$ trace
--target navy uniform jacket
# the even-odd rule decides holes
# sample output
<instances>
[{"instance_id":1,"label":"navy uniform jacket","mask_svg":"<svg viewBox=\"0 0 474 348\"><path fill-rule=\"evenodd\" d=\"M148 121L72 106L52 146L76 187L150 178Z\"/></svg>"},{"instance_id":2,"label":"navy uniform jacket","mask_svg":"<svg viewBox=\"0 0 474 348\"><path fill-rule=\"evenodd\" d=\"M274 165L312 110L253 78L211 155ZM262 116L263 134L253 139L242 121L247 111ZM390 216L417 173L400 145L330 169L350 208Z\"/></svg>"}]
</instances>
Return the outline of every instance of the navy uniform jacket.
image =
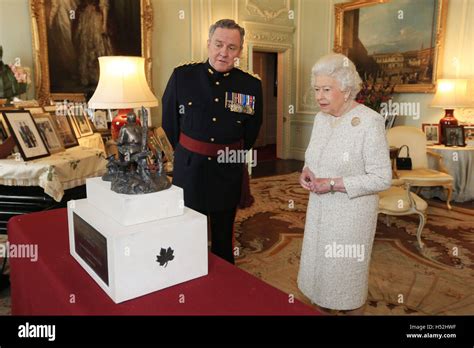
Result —
<instances>
[{"instance_id":1,"label":"navy uniform jacket","mask_svg":"<svg viewBox=\"0 0 474 348\"><path fill-rule=\"evenodd\" d=\"M163 127L175 151L173 178L173 184L183 188L186 206L202 212L213 212L237 208L240 199L243 163L218 163L216 157L207 157L187 150L179 144L180 131L194 139L205 142L219 144L230 144L243 140L245 151L252 147L258 135L262 121L263 100L260 80L237 68L225 73L216 72L208 62L194 63L175 68L169 81L162 99L163 109ZM255 97L254 115L232 111L225 107L226 92L232 92Z\"/></svg>"}]
</instances>

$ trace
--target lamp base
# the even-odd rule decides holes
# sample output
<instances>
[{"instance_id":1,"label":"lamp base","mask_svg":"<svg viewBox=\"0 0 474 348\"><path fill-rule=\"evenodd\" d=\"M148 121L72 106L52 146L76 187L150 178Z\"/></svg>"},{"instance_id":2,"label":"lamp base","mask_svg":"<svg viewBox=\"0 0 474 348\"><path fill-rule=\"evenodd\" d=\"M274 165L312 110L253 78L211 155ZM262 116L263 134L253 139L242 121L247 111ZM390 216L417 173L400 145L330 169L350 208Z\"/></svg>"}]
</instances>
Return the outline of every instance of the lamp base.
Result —
<instances>
[{"instance_id":1,"label":"lamp base","mask_svg":"<svg viewBox=\"0 0 474 348\"><path fill-rule=\"evenodd\" d=\"M446 138L445 134L446 126L451 125L457 126L459 121L455 118L454 113L454 109L447 109L446 108L444 117L439 121L440 126L441 130L440 139L440 143L446 145Z\"/></svg>"}]
</instances>

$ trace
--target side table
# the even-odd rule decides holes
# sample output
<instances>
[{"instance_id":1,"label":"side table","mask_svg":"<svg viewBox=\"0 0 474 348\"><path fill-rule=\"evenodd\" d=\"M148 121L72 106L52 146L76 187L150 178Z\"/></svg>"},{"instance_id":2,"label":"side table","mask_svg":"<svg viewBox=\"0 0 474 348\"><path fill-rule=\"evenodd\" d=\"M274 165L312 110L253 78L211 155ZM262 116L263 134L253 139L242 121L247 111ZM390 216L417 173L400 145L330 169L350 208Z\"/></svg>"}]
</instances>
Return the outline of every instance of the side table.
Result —
<instances>
[{"instance_id":1,"label":"side table","mask_svg":"<svg viewBox=\"0 0 474 348\"><path fill-rule=\"evenodd\" d=\"M434 145L432 146L427 146L427 149L443 156L443 162L449 173L454 178L453 189L453 193L452 197L455 202L464 202L474 200L474 146L458 147L447 147L443 145ZM429 191L424 189L423 195L428 198L437 197L444 200L446 199L446 195L443 189L434 188ZM438 169L437 161L434 161L429 155L429 159L428 166L433 169Z\"/></svg>"}]
</instances>

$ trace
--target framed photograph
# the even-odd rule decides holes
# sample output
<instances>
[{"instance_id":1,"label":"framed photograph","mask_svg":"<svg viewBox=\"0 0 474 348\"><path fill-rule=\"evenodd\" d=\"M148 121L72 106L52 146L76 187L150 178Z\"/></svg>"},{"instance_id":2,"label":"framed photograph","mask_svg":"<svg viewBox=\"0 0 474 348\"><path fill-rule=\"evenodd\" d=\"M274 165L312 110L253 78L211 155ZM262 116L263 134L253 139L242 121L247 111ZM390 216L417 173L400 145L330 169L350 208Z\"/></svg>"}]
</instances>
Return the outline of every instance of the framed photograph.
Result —
<instances>
[{"instance_id":1,"label":"framed photograph","mask_svg":"<svg viewBox=\"0 0 474 348\"><path fill-rule=\"evenodd\" d=\"M446 137L445 142L447 147L456 146L462 147L466 146L465 140L464 127L465 126L445 126L445 133Z\"/></svg>"},{"instance_id":2,"label":"framed photograph","mask_svg":"<svg viewBox=\"0 0 474 348\"><path fill-rule=\"evenodd\" d=\"M92 127L87 115L87 114L82 106L73 106L68 109L68 115L73 121L73 123L77 132L78 138L81 137L92 135L93 133Z\"/></svg>"},{"instance_id":3,"label":"framed photograph","mask_svg":"<svg viewBox=\"0 0 474 348\"><path fill-rule=\"evenodd\" d=\"M8 127L3 118L2 114L0 114L0 144L2 144L10 135L10 131L9 133Z\"/></svg>"},{"instance_id":4,"label":"framed photograph","mask_svg":"<svg viewBox=\"0 0 474 348\"><path fill-rule=\"evenodd\" d=\"M440 125L438 124L433 124L423 123L422 125L422 129L425 134L427 143L427 145L436 145L440 143Z\"/></svg>"},{"instance_id":5,"label":"framed photograph","mask_svg":"<svg viewBox=\"0 0 474 348\"><path fill-rule=\"evenodd\" d=\"M32 20L32 31L35 56L35 69L38 73L39 78L36 85L37 96L42 104L47 104L51 100L73 100L77 96L92 96L99 79L98 56L141 56L145 58L146 64L146 74L148 82L152 86L151 71L152 63L151 56L153 21L152 0L77 0L73 1L45 0L29 0ZM75 20L70 19L72 12Z\"/></svg>"},{"instance_id":6,"label":"framed photograph","mask_svg":"<svg viewBox=\"0 0 474 348\"><path fill-rule=\"evenodd\" d=\"M55 110L52 114L58 117L64 117L68 119L68 123L70 124L75 137L77 139L81 138L81 136L76 124L73 120L73 111L69 110L72 109L65 104L61 103L57 103L55 107L54 106ZM58 122L57 120L56 122L58 130L59 129Z\"/></svg>"},{"instance_id":7,"label":"framed photograph","mask_svg":"<svg viewBox=\"0 0 474 348\"><path fill-rule=\"evenodd\" d=\"M108 129L108 111L106 110L95 110L94 113L93 123L96 129L99 131Z\"/></svg>"},{"instance_id":8,"label":"framed photograph","mask_svg":"<svg viewBox=\"0 0 474 348\"><path fill-rule=\"evenodd\" d=\"M345 55L354 62L362 79L373 81L377 83L387 82L395 86L395 92L427 92L434 93L436 84L437 72L443 54L448 0L419 0L415 1L397 0L370 0L362 1L358 0L345 3L335 4L335 17L336 21L334 51ZM414 18L409 15L417 14Z\"/></svg>"},{"instance_id":9,"label":"framed photograph","mask_svg":"<svg viewBox=\"0 0 474 348\"><path fill-rule=\"evenodd\" d=\"M162 150L165 155L167 160L172 163L174 162L174 153L173 148L166 135L163 128L161 127L157 127L154 132L157 140L158 140L159 146Z\"/></svg>"},{"instance_id":10,"label":"framed photograph","mask_svg":"<svg viewBox=\"0 0 474 348\"><path fill-rule=\"evenodd\" d=\"M65 116L57 115L50 115L55 125L58 132L58 136L59 136L65 148L69 148L80 145L74 132L72 122L69 117Z\"/></svg>"},{"instance_id":11,"label":"framed photograph","mask_svg":"<svg viewBox=\"0 0 474 348\"><path fill-rule=\"evenodd\" d=\"M60 137L56 128L56 124L49 113L45 113L41 114L33 115L34 121L45 144L51 154L59 152L64 151L64 147Z\"/></svg>"},{"instance_id":12,"label":"framed photograph","mask_svg":"<svg viewBox=\"0 0 474 348\"><path fill-rule=\"evenodd\" d=\"M388 114L384 115L383 116L385 120L385 129L387 130L393 127L394 124L396 119L397 115L386 113Z\"/></svg>"},{"instance_id":13,"label":"framed photograph","mask_svg":"<svg viewBox=\"0 0 474 348\"><path fill-rule=\"evenodd\" d=\"M467 146L474 146L474 125L465 125L464 127L465 141Z\"/></svg>"},{"instance_id":14,"label":"framed photograph","mask_svg":"<svg viewBox=\"0 0 474 348\"><path fill-rule=\"evenodd\" d=\"M16 145L15 141L11 135L8 125L4 119L2 114L2 110L0 110L0 159L6 158L13 152L19 152L18 146ZM11 111L10 109L5 111Z\"/></svg>"},{"instance_id":15,"label":"framed photograph","mask_svg":"<svg viewBox=\"0 0 474 348\"><path fill-rule=\"evenodd\" d=\"M37 128L32 116L28 111L5 111L3 115L17 144L22 157L26 161L49 156L50 154L40 135L38 128Z\"/></svg>"}]
</instances>

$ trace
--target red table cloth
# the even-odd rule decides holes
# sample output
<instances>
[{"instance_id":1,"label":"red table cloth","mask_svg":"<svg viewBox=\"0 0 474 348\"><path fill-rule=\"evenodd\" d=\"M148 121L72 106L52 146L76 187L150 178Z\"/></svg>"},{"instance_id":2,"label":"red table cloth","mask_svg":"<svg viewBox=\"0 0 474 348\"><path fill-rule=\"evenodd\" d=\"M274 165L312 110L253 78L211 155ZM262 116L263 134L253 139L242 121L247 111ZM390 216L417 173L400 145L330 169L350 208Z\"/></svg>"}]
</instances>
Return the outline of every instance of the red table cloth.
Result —
<instances>
[{"instance_id":1,"label":"red table cloth","mask_svg":"<svg viewBox=\"0 0 474 348\"><path fill-rule=\"evenodd\" d=\"M296 300L289 302L290 296L209 253L209 272L207 276L183 283L116 305L76 261L70 256L69 249L66 208L45 212L35 213L12 218L8 224L8 235L10 244L26 244L38 246L38 260L34 262L27 258L11 258L11 294L13 315L319 315L316 310Z\"/></svg>"}]
</instances>

